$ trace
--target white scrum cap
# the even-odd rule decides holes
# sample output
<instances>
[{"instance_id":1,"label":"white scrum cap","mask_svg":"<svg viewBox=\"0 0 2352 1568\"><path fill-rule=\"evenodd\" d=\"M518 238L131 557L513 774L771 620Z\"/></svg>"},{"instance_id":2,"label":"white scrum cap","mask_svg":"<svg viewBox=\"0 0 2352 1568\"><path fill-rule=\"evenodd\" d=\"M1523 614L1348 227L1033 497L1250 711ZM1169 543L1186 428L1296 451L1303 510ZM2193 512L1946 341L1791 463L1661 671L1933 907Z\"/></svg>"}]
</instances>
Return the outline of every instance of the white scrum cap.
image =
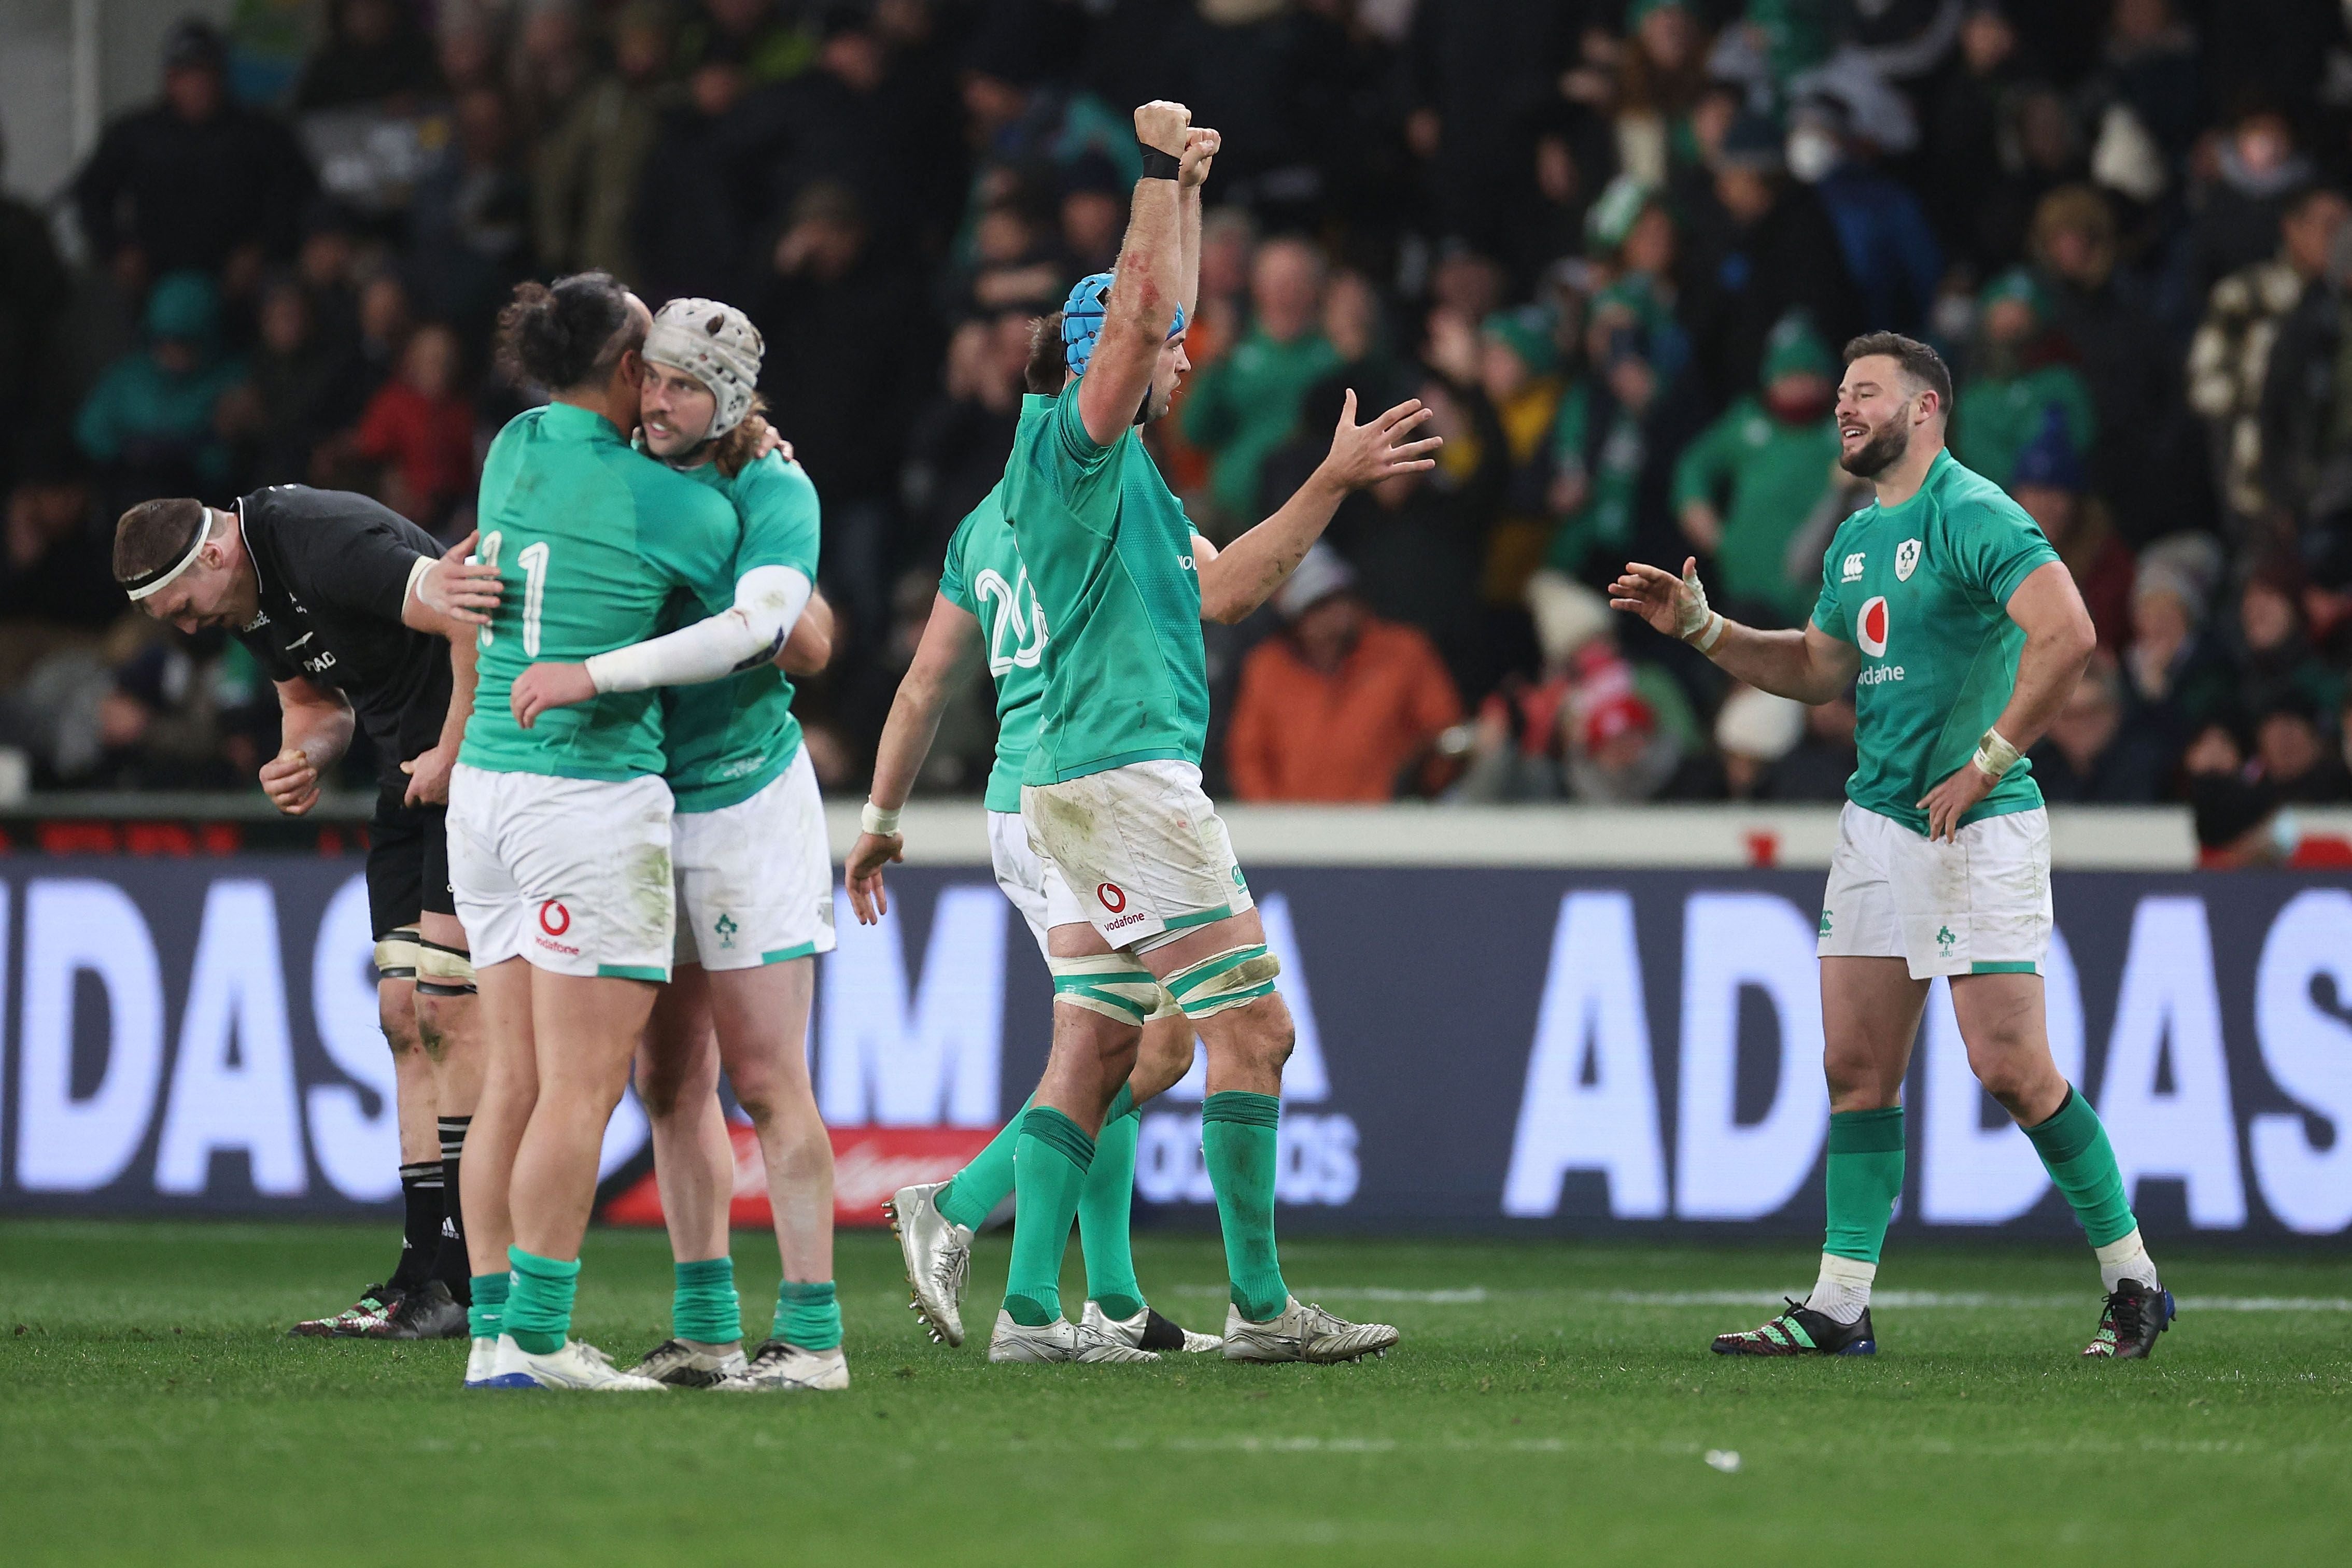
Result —
<instances>
[{"instance_id":1,"label":"white scrum cap","mask_svg":"<svg viewBox=\"0 0 2352 1568\"><path fill-rule=\"evenodd\" d=\"M719 301L698 298L671 299L656 314L642 351L645 359L679 371L699 381L714 396L716 409L702 440L714 440L738 426L750 411L764 350L763 339L740 310Z\"/></svg>"}]
</instances>

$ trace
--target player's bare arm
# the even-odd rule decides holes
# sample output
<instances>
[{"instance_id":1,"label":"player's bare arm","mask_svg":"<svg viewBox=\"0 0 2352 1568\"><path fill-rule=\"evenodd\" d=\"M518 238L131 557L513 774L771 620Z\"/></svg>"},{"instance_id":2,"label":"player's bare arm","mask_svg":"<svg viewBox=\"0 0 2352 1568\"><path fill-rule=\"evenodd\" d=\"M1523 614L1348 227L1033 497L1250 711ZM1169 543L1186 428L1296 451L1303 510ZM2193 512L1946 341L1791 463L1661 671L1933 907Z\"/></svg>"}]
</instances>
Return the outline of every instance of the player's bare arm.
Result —
<instances>
[{"instance_id":1,"label":"player's bare arm","mask_svg":"<svg viewBox=\"0 0 2352 1568\"><path fill-rule=\"evenodd\" d=\"M896 820L932 746L949 690L949 676L981 633L979 620L943 595L938 597L909 667L898 690L879 742L863 830L845 860L845 885L858 922L871 925L888 911L882 867L902 860L904 842Z\"/></svg>"},{"instance_id":2,"label":"player's bare arm","mask_svg":"<svg viewBox=\"0 0 2352 1568\"><path fill-rule=\"evenodd\" d=\"M1214 156L1221 147L1221 134L1214 130L1196 127L1189 130L1179 172L1180 304L1188 321L1197 316L1200 254L1202 221L1202 187L1210 174Z\"/></svg>"},{"instance_id":3,"label":"player's bare arm","mask_svg":"<svg viewBox=\"0 0 2352 1568\"><path fill-rule=\"evenodd\" d=\"M834 614L820 591L813 591L808 603L773 662L783 673L799 678L821 674L828 666L833 653Z\"/></svg>"},{"instance_id":4,"label":"player's bare arm","mask_svg":"<svg viewBox=\"0 0 2352 1568\"><path fill-rule=\"evenodd\" d=\"M306 814L319 802L321 773L341 758L349 746L354 725L354 711L341 693L299 678L275 683L281 705L281 745L278 753L258 769L258 779L268 800L283 813L293 817Z\"/></svg>"},{"instance_id":5,"label":"player's bare arm","mask_svg":"<svg viewBox=\"0 0 2352 1568\"><path fill-rule=\"evenodd\" d=\"M447 636L456 629L488 625L499 602L502 590L497 567L472 559L478 533L470 533L436 559L420 556L402 607L402 622L411 629Z\"/></svg>"},{"instance_id":6,"label":"player's bare arm","mask_svg":"<svg viewBox=\"0 0 2352 1568\"><path fill-rule=\"evenodd\" d=\"M1711 610L1697 575L1696 557L1686 559L1681 578L1645 563L1630 562L1610 587L1610 602L1614 609L1638 615L1655 630L1696 646L1727 674L1759 689L1814 706L1833 700L1851 685L1861 665L1859 651L1809 622L1801 631L1763 631L1745 626Z\"/></svg>"},{"instance_id":7,"label":"player's bare arm","mask_svg":"<svg viewBox=\"0 0 2352 1568\"><path fill-rule=\"evenodd\" d=\"M1347 494L1395 476L1433 469L1442 436L1412 437L1433 414L1417 400L1408 400L1360 425L1356 421L1356 395L1349 390L1327 459L1280 509L1237 538L1210 559L1197 560L1204 619L1232 623L1246 617L1270 598L1319 538Z\"/></svg>"},{"instance_id":8,"label":"player's bare arm","mask_svg":"<svg viewBox=\"0 0 2352 1568\"><path fill-rule=\"evenodd\" d=\"M452 689L442 729L434 747L399 766L408 779L404 794L404 805L447 805L449 778L460 750L475 702L478 651L476 634L462 628L449 636Z\"/></svg>"},{"instance_id":9,"label":"player's bare arm","mask_svg":"<svg viewBox=\"0 0 2352 1568\"><path fill-rule=\"evenodd\" d=\"M1130 427L1146 395L1181 298L1183 285L1180 215L1181 160L1187 148L1191 113L1183 105L1157 100L1138 108L1133 118L1139 141L1148 149L1180 162L1179 179L1145 177L1139 181L1101 332L1087 374L1079 383L1079 414L1091 440L1108 447Z\"/></svg>"},{"instance_id":10,"label":"player's bare arm","mask_svg":"<svg viewBox=\"0 0 2352 1568\"><path fill-rule=\"evenodd\" d=\"M2042 736L2073 693L2096 643L2095 629L2069 568L2051 560L2029 573L2004 606L2009 617L2026 632L2011 698L1973 759L1934 788L1916 804L1929 814L1928 839L1955 838L1962 817L1990 793L2008 768Z\"/></svg>"}]
</instances>

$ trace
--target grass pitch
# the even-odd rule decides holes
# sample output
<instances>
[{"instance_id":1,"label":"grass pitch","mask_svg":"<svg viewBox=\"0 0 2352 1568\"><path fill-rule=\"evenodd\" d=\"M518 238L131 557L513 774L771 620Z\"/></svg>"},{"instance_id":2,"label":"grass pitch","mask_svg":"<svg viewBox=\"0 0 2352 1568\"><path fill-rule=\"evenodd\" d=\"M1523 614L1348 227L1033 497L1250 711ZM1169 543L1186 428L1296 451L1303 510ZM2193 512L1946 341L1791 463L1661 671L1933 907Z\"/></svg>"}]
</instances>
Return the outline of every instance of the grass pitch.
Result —
<instances>
[{"instance_id":1,"label":"grass pitch","mask_svg":"<svg viewBox=\"0 0 2352 1568\"><path fill-rule=\"evenodd\" d=\"M845 1236L839 1268L855 1385L845 1396L461 1394L462 1345L286 1340L287 1322L341 1305L391 1258L389 1228L0 1222L0 1559L11 1563L2332 1563L2352 1561L2352 1259L2164 1255L2185 1312L2151 1364L2100 1366L2074 1359L2096 1316L2090 1260L2079 1252L1895 1252L1885 1271L1876 1360L1732 1362L1706 1354L1712 1332L1752 1325L1812 1274L1811 1251L1495 1243L1291 1241L1285 1270L1299 1295L1403 1328L1399 1352L1357 1367L1244 1367L1194 1357L1150 1367L991 1368L978 1343L950 1353L919 1337L887 1234ZM670 1270L659 1235L598 1231L588 1242L579 1330L623 1358L663 1334ZM1137 1248L1145 1284L1179 1321L1213 1329L1223 1314L1222 1259L1213 1239L1146 1235ZM773 1288L772 1250L748 1234L737 1239L747 1323L758 1336ZM1008 1248L984 1237L966 1314L985 1334Z\"/></svg>"}]
</instances>

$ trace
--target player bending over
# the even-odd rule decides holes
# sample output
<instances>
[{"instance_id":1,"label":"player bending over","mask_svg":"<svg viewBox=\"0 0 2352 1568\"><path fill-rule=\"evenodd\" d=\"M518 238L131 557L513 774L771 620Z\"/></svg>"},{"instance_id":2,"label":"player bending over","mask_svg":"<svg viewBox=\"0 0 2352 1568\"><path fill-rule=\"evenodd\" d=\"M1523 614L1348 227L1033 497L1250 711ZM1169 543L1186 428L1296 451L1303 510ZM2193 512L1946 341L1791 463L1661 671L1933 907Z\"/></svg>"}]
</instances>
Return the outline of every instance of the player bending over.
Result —
<instances>
[{"instance_id":1,"label":"player bending over","mask_svg":"<svg viewBox=\"0 0 2352 1568\"><path fill-rule=\"evenodd\" d=\"M1712 1349L1725 1354L1874 1354L1869 1297L1886 1227L1905 1178L1901 1088L1932 977L1946 976L1972 1071L2024 1130L2095 1247L2106 1301L2086 1357L2146 1357L2174 1312L2143 1243L2109 1142L2092 1105L2057 1071L2046 1040L2042 969L2053 925L2047 816L2024 755L2067 700L2094 648L2093 626L2070 574L2031 518L1994 484L1957 464L1944 448L1951 376L1932 348L1889 332L1850 341L1837 409L1842 466L1874 482L1877 499L1840 525L1824 561L1822 591L1804 631L1757 632L1710 612L1692 559L1681 577L1633 562L1612 586L1612 603L1697 646L1737 680L1812 705L1855 687L1858 754L1827 884L1819 936L1826 1071L1832 1106L1827 1173L1827 1236L1818 1281L1808 1299L1755 1331L1718 1336Z\"/></svg>"},{"instance_id":2,"label":"player bending over","mask_svg":"<svg viewBox=\"0 0 2352 1568\"><path fill-rule=\"evenodd\" d=\"M702 660L722 672L751 652L773 653L806 597L806 579L793 571L751 596L737 593L740 523L721 493L632 450L650 313L607 275L590 273L520 288L501 317L501 347L523 379L552 389L552 402L515 417L491 445L480 486L481 555L507 581L497 619L480 633L480 691L451 788L451 862L459 910L473 938L490 1056L474 1139L490 1144L498 1181L469 1180L466 1197L476 1271L468 1386L662 1391L665 1384L615 1369L599 1350L569 1338L581 1244L593 1204L602 1137L674 958L672 802L656 685ZM536 715L514 688L535 660L578 661L628 649L597 674L593 701ZM674 590L732 608L647 650L634 647L659 633Z\"/></svg>"},{"instance_id":3,"label":"player bending over","mask_svg":"<svg viewBox=\"0 0 2352 1568\"><path fill-rule=\"evenodd\" d=\"M675 299L661 308L646 340L641 407L643 445L673 469L725 498L741 521L730 596L705 601L680 630L580 664L536 664L515 682L512 702L525 728L547 722L567 704L591 701L621 673L661 685L677 916L674 977L656 1003L638 1071L676 1267L672 1334L631 1370L669 1385L743 1390L845 1389L849 1383L833 1271L833 1155L808 1071L805 1045L816 956L835 947L829 858L821 798L775 646L754 634L772 621L755 607L773 601L798 637L819 560L819 497L802 468L762 448L771 433L752 411L763 343L741 311L709 299ZM746 1361L727 1228L735 1167L716 1088L721 1065L760 1136L782 1270L768 1340Z\"/></svg>"},{"instance_id":4,"label":"player bending over","mask_svg":"<svg viewBox=\"0 0 2352 1568\"><path fill-rule=\"evenodd\" d=\"M281 706L281 748L258 772L263 789L282 812L299 817L318 803L320 778L344 756L357 722L368 729L381 771L365 866L383 1029L392 1048L405 1228L397 1269L340 1313L295 1324L294 1335L409 1339L462 1336L469 1289L458 1170L482 1073L467 941L451 903L445 830L447 782L472 701L472 630L499 601L496 574L466 562L470 538L447 552L416 526L365 496L284 485L257 491L224 511L186 497L145 501L118 521L112 565L118 580L143 613L189 632L215 626L235 634L273 680Z\"/></svg>"},{"instance_id":5,"label":"player bending over","mask_svg":"<svg viewBox=\"0 0 2352 1568\"><path fill-rule=\"evenodd\" d=\"M1227 1359L1349 1361L1395 1343L1392 1327L1349 1324L1290 1297L1278 1265L1273 1227L1281 1069L1295 1039L1260 924L1223 825L1199 785L1207 710L1199 578L1185 561L1192 530L1134 428L1167 404L1188 361L1170 330L1197 280L1199 186L1218 147L1215 132L1192 130L1183 106L1155 101L1134 116L1145 163L1112 287L1065 311L1065 340L1095 340L1057 395L1025 397L1001 498L1048 627L1041 719L1024 774L1021 813L1033 847L1087 909L1087 925L1063 924L1047 934L1057 997L1050 1061L1015 1145L1016 1226L1007 1293L992 1338L991 1359L1068 1361L1079 1352L1077 1331L1060 1315L1059 1265L1105 1114L1133 1071L1139 1027L1163 986L1202 1037L1209 1057L1202 1148L1219 1207L1233 1291L1223 1349Z\"/></svg>"},{"instance_id":6,"label":"player bending over","mask_svg":"<svg viewBox=\"0 0 2352 1568\"><path fill-rule=\"evenodd\" d=\"M1019 817L1020 780L1042 712L1044 651L1051 636L1001 508L1002 485L963 520L952 538L930 620L885 725L863 831L847 859L845 881L857 917L869 924L887 908L881 868L903 854L898 817L935 735L951 672L983 634L997 693L998 740L985 802L995 876L1050 961L1049 928L1086 925L1086 908L1031 848ZM1134 1069L1108 1110L1077 1204L1089 1295L1077 1328L1081 1359L1099 1358L1106 1343L1147 1351L1219 1349L1219 1336L1187 1332L1150 1307L1137 1284L1129 1239L1139 1108L1181 1078L1192 1063L1194 1030L1164 988L1156 988L1150 1011L1143 1018ZM1240 538L1223 556L1202 535L1190 539L1205 619L1238 622L1264 602L1318 535L1347 492L1410 468L1437 443L1397 444L1430 416L1412 401L1362 426L1354 423L1352 395L1325 463L1284 508ZM1029 1102L979 1156L948 1182L902 1187L887 1207L906 1260L916 1309L937 1339L962 1343L960 1306L975 1228L1013 1190L1015 1148ZM1076 339L1065 344L1066 311L1039 322L1029 371L1029 391L1046 397L1058 392L1072 361L1084 365L1095 345L1110 275L1097 275L1076 287ZM1102 1003L1071 991L1070 1005L1103 1010ZM1181 347L1185 319L1179 308L1170 341Z\"/></svg>"}]
</instances>

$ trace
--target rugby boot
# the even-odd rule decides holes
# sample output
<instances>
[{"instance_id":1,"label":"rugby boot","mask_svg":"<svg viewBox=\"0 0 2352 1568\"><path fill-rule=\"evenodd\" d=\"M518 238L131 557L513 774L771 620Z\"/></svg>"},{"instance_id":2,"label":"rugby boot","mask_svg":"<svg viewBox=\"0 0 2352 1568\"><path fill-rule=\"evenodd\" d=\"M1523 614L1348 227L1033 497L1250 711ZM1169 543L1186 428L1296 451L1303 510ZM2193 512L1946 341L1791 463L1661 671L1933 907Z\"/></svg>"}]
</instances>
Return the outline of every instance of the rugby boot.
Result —
<instances>
[{"instance_id":1,"label":"rugby boot","mask_svg":"<svg viewBox=\"0 0 2352 1568\"><path fill-rule=\"evenodd\" d=\"M362 1331L362 1337L401 1340L463 1339L468 1337L467 1310L456 1301L444 1282L435 1280L404 1296L381 1323Z\"/></svg>"},{"instance_id":2,"label":"rugby boot","mask_svg":"<svg viewBox=\"0 0 2352 1568\"><path fill-rule=\"evenodd\" d=\"M370 1331L387 1321L406 1292L378 1282L366 1288L353 1305L330 1316L298 1322L288 1331L289 1337L372 1337Z\"/></svg>"},{"instance_id":3,"label":"rugby boot","mask_svg":"<svg viewBox=\"0 0 2352 1568\"><path fill-rule=\"evenodd\" d=\"M2106 1297L2095 1335L2080 1354L2092 1359L2145 1359L2152 1354L2157 1340L2178 1312L2170 1291L2123 1279Z\"/></svg>"},{"instance_id":4,"label":"rugby boot","mask_svg":"<svg viewBox=\"0 0 2352 1568\"><path fill-rule=\"evenodd\" d=\"M920 1317L933 1340L959 1347L965 1337L959 1307L968 1276L973 1236L971 1229L949 1220L937 1207L936 1195L947 1183L914 1185L899 1189L884 1207L900 1244L912 1294L910 1308Z\"/></svg>"},{"instance_id":5,"label":"rugby boot","mask_svg":"<svg viewBox=\"0 0 2352 1568\"><path fill-rule=\"evenodd\" d=\"M568 1339L554 1352L543 1354L525 1351L509 1335L501 1334L497 1343L489 1375L484 1386L503 1389L570 1389L604 1392L667 1392L667 1385L615 1368L604 1352L585 1343Z\"/></svg>"},{"instance_id":6,"label":"rugby boot","mask_svg":"<svg viewBox=\"0 0 2352 1568\"><path fill-rule=\"evenodd\" d=\"M492 1335L472 1337L462 1386L469 1391L495 1387L491 1381L495 1368L498 1336Z\"/></svg>"},{"instance_id":7,"label":"rugby boot","mask_svg":"<svg viewBox=\"0 0 2352 1568\"><path fill-rule=\"evenodd\" d=\"M1843 1324L1787 1297L1787 1311L1755 1330L1717 1335L1710 1347L1715 1354L1727 1355L1785 1356L1811 1354L1873 1355L1877 1351L1868 1308L1853 1324Z\"/></svg>"},{"instance_id":8,"label":"rugby boot","mask_svg":"<svg viewBox=\"0 0 2352 1568\"><path fill-rule=\"evenodd\" d=\"M740 1342L725 1346L706 1345L672 1338L653 1348L629 1372L674 1387L708 1388L746 1371L749 1364Z\"/></svg>"},{"instance_id":9,"label":"rugby boot","mask_svg":"<svg viewBox=\"0 0 2352 1568\"><path fill-rule=\"evenodd\" d=\"M845 1352L839 1346L821 1351L810 1350L772 1338L761 1345L745 1369L713 1385L722 1392L818 1391L845 1390L850 1379Z\"/></svg>"},{"instance_id":10,"label":"rugby boot","mask_svg":"<svg viewBox=\"0 0 2352 1568\"><path fill-rule=\"evenodd\" d=\"M1085 1304L1080 1325L1082 1329L1142 1350L1202 1354L1218 1350L1223 1343L1219 1336L1185 1330L1148 1305L1129 1319L1110 1320L1097 1302L1090 1299Z\"/></svg>"},{"instance_id":11,"label":"rugby boot","mask_svg":"<svg viewBox=\"0 0 2352 1568\"><path fill-rule=\"evenodd\" d=\"M1160 1360L1159 1353L1131 1346L1105 1331L1059 1319L1035 1328L1017 1324L1008 1312L999 1311L988 1352L991 1363L1038 1363L1132 1364Z\"/></svg>"},{"instance_id":12,"label":"rugby boot","mask_svg":"<svg viewBox=\"0 0 2352 1568\"><path fill-rule=\"evenodd\" d=\"M1225 1359L1257 1362L1304 1362L1331 1364L1357 1361L1368 1354L1383 1356L1401 1338L1398 1329L1387 1324L1348 1322L1315 1305L1304 1304L1290 1296L1278 1317L1261 1322L1244 1318L1237 1306L1229 1306L1222 1348Z\"/></svg>"}]
</instances>

